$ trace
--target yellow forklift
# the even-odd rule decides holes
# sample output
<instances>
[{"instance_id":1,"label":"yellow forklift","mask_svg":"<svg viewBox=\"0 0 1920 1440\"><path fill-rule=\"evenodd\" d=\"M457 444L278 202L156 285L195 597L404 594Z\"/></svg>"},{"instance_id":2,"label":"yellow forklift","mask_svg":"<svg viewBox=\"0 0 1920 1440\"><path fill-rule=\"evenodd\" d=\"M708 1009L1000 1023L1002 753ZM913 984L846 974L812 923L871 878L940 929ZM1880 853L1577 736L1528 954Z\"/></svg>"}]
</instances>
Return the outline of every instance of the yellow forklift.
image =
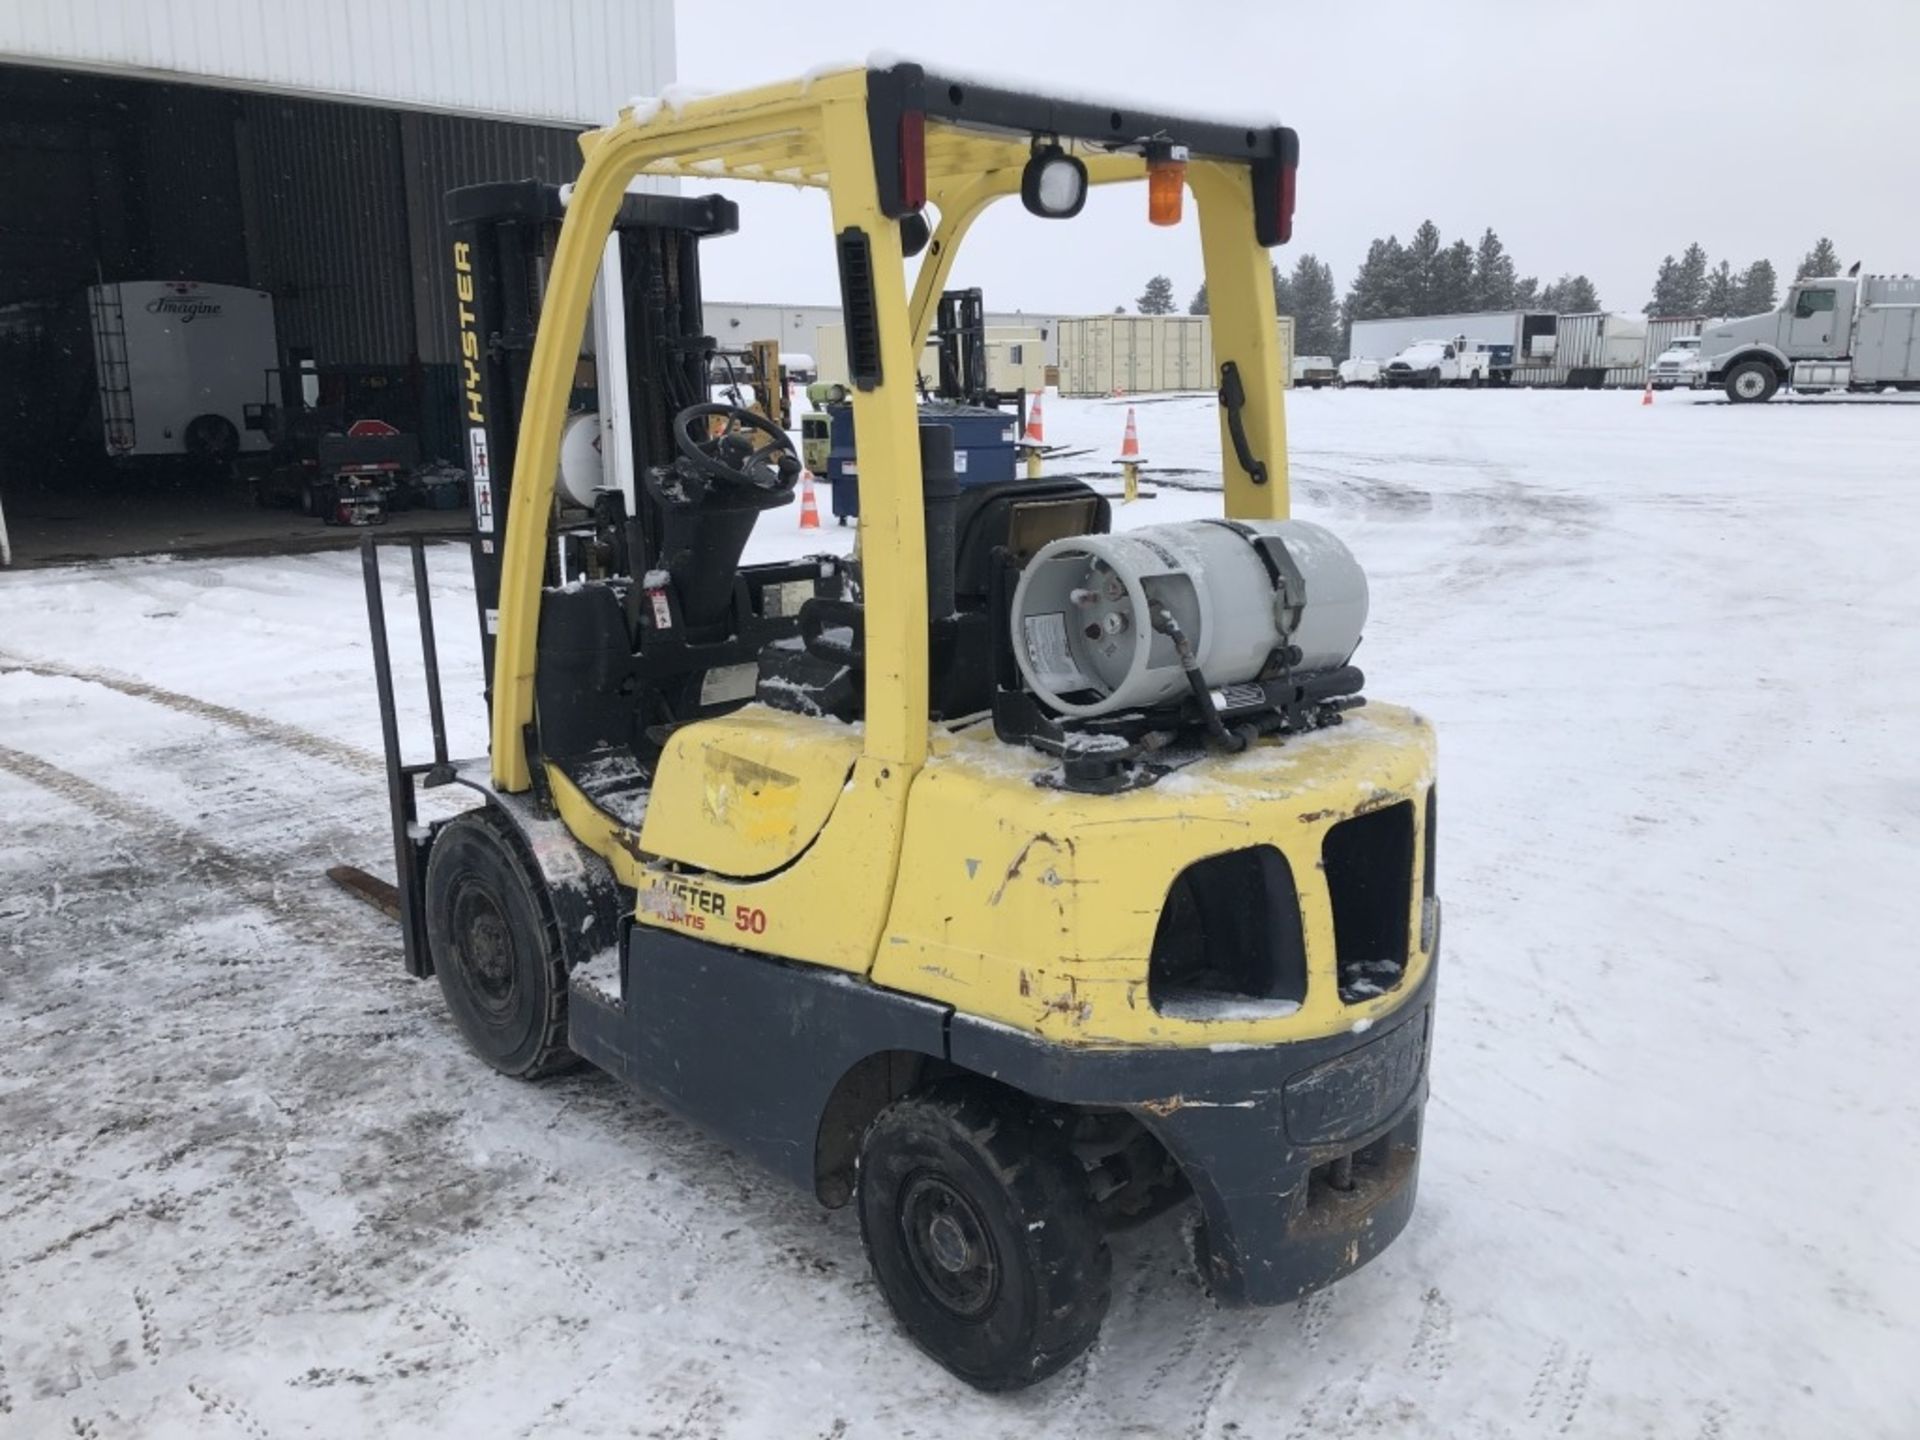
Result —
<instances>
[{"instance_id":1,"label":"yellow forklift","mask_svg":"<svg viewBox=\"0 0 1920 1440\"><path fill-rule=\"evenodd\" d=\"M1011 1390L1052 1374L1092 1345L1109 1301L1108 1231L1189 1201L1201 1277L1222 1304L1295 1300L1367 1263L1405 1227L1414 1203L1438 948L1433 734L1415 713L1366 700L1352 656L1367 614L1366 578L1336 536L1289 516L1282 385L1267 254L1292 228L1295 134L991 87L898 63L634 112L582 138L584 166L568 192L530 181L474 187L449 196L474 509L472 557L491 720L489 758L448 758L421 550L412 551L435 741L430 761L402 757L374 541L365 547L407 969L438 978L451 1015L479 1057L508 1076L539 1078L583 1060L633 1084L832 1206L854 1204L877 1283L911 1340L972 1385ZM917 421L916 368L960 240L985 207L1011 196L1042 218L1071 221L1092 185L1141 183L1152 224L1197 206L1218 365L1224 515L1115 533L1103 498L1068 478L961 487L950 428ZM792 501L800 463L785 432L754 411L712 402L715 343L700 333L699 251L739 223L726 198L627 193L642 176L760 180L825 190L842 291L862 493L858 558L740 563L758 517ZM585 329L597 311L620 352L601 355L599 403L617 415L631 473L607 478L586 521L554 499L560 439ZM452 819L421 820L420 791L452 784L478 797Z\"/></svg>"}]
</instances>

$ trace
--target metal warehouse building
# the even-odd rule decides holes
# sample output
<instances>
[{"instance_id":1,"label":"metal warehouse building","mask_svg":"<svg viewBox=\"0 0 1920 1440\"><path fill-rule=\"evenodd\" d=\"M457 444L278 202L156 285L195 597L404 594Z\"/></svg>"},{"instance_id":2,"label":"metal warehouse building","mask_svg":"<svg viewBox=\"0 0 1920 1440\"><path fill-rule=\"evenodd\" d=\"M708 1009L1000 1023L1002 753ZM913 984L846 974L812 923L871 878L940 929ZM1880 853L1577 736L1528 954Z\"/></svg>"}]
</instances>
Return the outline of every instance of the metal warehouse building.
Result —
<instances>
[{"instance_id":1,"label":"metal warehouse building","mask_svg":"<svg viewBox=\"0 0 1920 1440\"><path fill-rule=\"evenodd\" d=\"M69 0L0 6L0 328L0 451L17 469L23 458L66 456L90 396L49 393L32 317L100 283L171 281L252 287L271 296L281 372L309 364L357 411L420 434L423 453L455 455L452 284L441 207L447 189L489 178L569 179L578 168L577 132L608 119L634 93L657 94L674 79L672 0L545 0L536 6L444 0L341 0L321 6L251 0ZM263 399L276 381L260 376Z\"/></svg>"}]
</instances>

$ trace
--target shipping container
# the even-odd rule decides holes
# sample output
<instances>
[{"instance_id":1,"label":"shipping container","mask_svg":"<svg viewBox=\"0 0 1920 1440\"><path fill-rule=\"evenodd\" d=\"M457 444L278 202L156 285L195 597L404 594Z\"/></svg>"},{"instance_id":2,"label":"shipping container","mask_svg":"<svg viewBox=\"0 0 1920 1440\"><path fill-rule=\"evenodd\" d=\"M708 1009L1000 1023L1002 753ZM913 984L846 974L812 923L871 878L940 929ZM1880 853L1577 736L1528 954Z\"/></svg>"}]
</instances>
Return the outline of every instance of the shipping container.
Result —
<instances>
[{"instance_id":1,"label":"shipping container","mask_svg":"<svg viewBox=\"0 0 1920 1440\"><path fill-rule=\"evenodd\" d=\"M1212 390L1218 385L1208 316L1103 315L1063 318L1057 322L1059 341L1058 384L1063 395L1109 395ZM1293 347L1293 320L1276 316L1283 378L1290 376Z\"/></svg>"}]
</instances>

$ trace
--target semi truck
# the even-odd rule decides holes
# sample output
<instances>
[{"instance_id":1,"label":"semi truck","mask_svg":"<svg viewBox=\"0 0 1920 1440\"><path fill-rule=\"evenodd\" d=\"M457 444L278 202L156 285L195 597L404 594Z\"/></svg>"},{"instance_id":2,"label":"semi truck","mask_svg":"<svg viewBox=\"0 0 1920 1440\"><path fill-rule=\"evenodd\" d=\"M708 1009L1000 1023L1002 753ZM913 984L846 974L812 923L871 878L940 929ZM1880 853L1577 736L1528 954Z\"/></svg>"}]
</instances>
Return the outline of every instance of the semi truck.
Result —
<instances>
[{"instance_id":1,"label":"semi truck","mask_svg":"<svg viewBox=\"0 0 1920 1440\"><path fill-rule=\"evenodd\" d=\"M1723 386L1731 402L1764 403L1786 383L1801 392L1858 391L1920 388L1920 279L1908 276L1850 275L1803 278L1793 283L1777 310L1709 325L1702 334L1701 361L1707 384Z\"/></svg>"}]
</instances>

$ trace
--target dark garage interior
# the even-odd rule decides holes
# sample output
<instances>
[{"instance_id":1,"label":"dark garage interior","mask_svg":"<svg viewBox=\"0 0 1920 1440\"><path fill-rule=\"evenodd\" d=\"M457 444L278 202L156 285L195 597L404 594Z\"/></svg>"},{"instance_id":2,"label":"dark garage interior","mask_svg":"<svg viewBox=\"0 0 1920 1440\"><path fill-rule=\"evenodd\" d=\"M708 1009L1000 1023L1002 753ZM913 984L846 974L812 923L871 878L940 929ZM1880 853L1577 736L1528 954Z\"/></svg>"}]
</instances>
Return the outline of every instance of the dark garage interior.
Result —
<instances>
[{"instance_id":1,"label":"dark garage interior","mask_svg":"<svg viewBox=\"0 0 1920 1440\"><path fill-rule=\"evenodd\" d=\"M0 69L0 320L0 492L16 565L150 551L324 545L354 538L296 509L261 509L261 475L288 457L285 436L256 436L232 457L219 449L202 458L112 455L114 370L96 365L102 319L88 288L152 281L247 287L271 297L273 367L261 366L254 430L268 430L264 416L311 407L315 428L382 420L408 438L421 467L458 460L452 273L441 208L446 190L489 178L569 179L579 167L575 132L557 127L5 65ZM397 527L460 528L464 510L396 512Z\"/></svg>"}]
</instances>

